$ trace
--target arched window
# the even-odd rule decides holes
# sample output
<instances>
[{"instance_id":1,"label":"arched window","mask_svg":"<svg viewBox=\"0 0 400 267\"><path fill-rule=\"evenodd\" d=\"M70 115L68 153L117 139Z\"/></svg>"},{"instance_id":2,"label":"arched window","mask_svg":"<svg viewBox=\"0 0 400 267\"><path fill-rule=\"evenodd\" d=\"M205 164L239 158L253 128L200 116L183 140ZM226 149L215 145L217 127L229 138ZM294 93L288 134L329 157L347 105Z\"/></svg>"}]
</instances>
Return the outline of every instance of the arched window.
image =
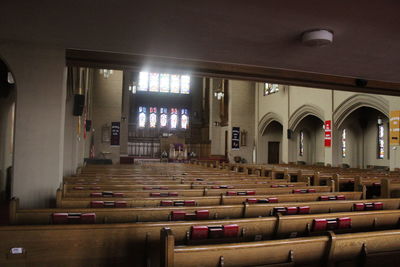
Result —
<instances>
[{"instance_id":1,"label":"arched window","mask_svg":"<svg viewBox=\"0 0 400 267\"><path fill-rule=\"evenodd\" d=\"M342 158L346 158L346 129L343 129L342 132L342 141L341 139L342 143L341 141L342 147L341 146L342 151Z\"/></svg>"},{"instance_id":2,"label":"arched window","mask_svg":"<svg viewBox=\"0 0 400 267\"><path fill-rule=\"evenodd\" d=\"M146 107L139 107L138 124L140 128L141 128L145 127L146 123Z\"/></svg>"},{"instance_id":3,"label":"arched window","mask_svg":"<svg viewBox=\"0 0 400 267\"><path fill-rule=\"evenodd\" d=\"M156 128L157 122L157 108L155 107L150 107L150 109L149 124L150 128Z\"/></svg>"},{"instance_id":4,"label":"arched window","mask_svg":"<svg viewBox=\"0 0 400 267\"><path fill-rule=\"evenodd\" d=\"M166 127L168 123L168 109L166 108L160 108L160 127Z\"/></svg>"},{"instance_id":5,"label":"arched window","mask_svg":"<svg viewBox=\"0 0 400 267\"><path fill-rule=\"evenodd\" d=\"M384 126L382 120L383 119L378 118L378 122L377 135L378 136L377 141L377 158L379 159L383 159L385 154L385 144L384 137L385 133Z\"/></svg>"},{"instance_id":6,"label":"arched window","mask_svg":"<svg viewBox=\"0 0 400 267\"><path fill-rule=\"evenodd\" d=\"M299 136L299 156L303 156L304 154L304 132L302 131L300 131Z\"/></svg>"},{"instance_id":7,"label":"arched window","mask_svg":"<svg viewBox=\"0 0 400 267\"><path fill-rule=\"evenodd\" d=\"M178 119L177 110L176 108L172 108L171 110L170 121L170 125L171 129L176 129L178 124Z\"/></svg>"},{"instance_id":8,"label":"arched window","mask_svg":"<svg viewBox=\"0 0 400 267\"><path fill-rule=\"evenodd\" d=\"M189 121L188 110L186 109L182 109L181 112L181 128L183 129L187 129L188 127Z\"/></svg>"}]
</instances>

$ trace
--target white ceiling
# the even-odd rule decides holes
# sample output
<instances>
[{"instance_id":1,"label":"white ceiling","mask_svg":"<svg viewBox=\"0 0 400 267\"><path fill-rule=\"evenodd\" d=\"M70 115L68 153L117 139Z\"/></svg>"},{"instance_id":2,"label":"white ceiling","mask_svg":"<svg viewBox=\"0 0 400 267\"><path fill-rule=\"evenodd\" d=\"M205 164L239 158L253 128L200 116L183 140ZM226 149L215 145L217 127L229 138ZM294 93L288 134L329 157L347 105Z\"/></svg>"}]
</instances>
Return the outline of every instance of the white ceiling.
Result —
<instances>
[{"instance_id":1,"label":"white ceiling","mask_svg":"<svg viewBox=\"0 0 400 267\"><path fill-rule=\"evenodd\" d=\"M392 0L336 0L332 1L310 0L269 0L229 0L199 1L179 0L137 1L127 0L111 1L98 0L94 1L84 0L80 1L62 0L42 1L2 0L0 6L2 11L0 17L0 38L4 40L18 40L57 45L67 48L162 56L250 65L295 70L394 82L400 82L400 1ZM303 31L315 28L327 28L334 31L334 42L331 46L315 48L303 46L300 41L300 36Z\"/></svg>"}]
</instances>

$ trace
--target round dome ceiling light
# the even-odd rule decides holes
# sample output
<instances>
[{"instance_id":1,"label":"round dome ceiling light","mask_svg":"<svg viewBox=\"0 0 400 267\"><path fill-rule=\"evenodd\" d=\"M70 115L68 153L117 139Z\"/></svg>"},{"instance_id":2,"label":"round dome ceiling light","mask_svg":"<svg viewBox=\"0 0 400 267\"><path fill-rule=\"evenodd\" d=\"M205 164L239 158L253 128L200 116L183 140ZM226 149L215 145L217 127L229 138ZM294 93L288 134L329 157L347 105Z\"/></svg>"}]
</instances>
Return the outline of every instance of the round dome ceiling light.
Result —
<instances>
[{"instance_id":1,"label":"round dome ceiling light","mask_svg":"<svg viewBox=\"0 0 400 267\"><path fill-rule=\"evenodd\" d=\"M333 32L329 30L319 29L317 30L313 30L307 31L302 34L302 43L309 46L323 46L331 44L333 41Z\"/></svg>"}]
</instances>

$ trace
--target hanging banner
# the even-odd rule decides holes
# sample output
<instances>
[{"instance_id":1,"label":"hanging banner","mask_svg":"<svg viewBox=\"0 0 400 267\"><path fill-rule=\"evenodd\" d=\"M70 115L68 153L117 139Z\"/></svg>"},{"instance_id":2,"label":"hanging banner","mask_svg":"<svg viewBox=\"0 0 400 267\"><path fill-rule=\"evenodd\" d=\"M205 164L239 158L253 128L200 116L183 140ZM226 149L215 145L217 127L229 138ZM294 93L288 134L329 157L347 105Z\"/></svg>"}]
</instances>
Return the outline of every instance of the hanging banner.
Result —
<instances>
[{"instance_id":1,"label":"hanging banner","mask_svg":"<svg viewBox=\"0 0 400 267\"><path fill-rule=\"evenodd\" d=\"M111 125L111 136L110 145L113 146L119 146L120 144L120 122L112 122Z\"/></svg>"},{"instance_id":2,"label":"hanging banner","mask_svg":"<svg viewBox=\"0 0 400 267\"><path fill-rule=\"evenodd\" d=\"M390 114L390 145L397 146L399 146L400 144L400 110L396 110L398 111L391 111Z\"/></svg>"},{"instance_id":3,"label":"hanging banner","mask_svg":"<svg viewBox=\"0 0 400 267\"><path fill-rule=\"evenodd\" d=\"M240 148L240 127L232 127L232 150L239 150Z\"/></svg>"},{"instance_id":4,"label":"hanging banner","mask_svg":"<svg viewBox=\"0 0 400 267\"><path fill-rule=\"evenodd\" d=\"M325 120L325 147L331 147L332 137L332 133L331 120L327 120L326 122Z\"/></svg>"}]
</instances>

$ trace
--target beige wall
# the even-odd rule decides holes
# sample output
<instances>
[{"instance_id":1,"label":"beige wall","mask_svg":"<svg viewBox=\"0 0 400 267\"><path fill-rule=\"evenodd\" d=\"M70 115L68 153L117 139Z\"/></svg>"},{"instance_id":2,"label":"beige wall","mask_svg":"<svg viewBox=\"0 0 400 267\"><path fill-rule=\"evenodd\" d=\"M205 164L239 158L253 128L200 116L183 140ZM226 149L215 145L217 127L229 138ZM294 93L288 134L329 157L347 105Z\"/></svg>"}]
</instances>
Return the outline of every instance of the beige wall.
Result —
<instances>
[{"instance_id":1,"label":"beige wall","mask_svg":"<svg viewBox=\"0 0 400 267\"><path fill-rule=\"evenodd\" d=\"M65 50L55 47L38 46L29 44L2 42L0 46L0 57L6 61L14 75L17 90L14 157L13 184L13 195L19 197L21 207L25 208L49 206L54 199L56 190L62 180L63 168L63 156L66 79L65 56Z\"/></svg>"},{"instance_id":2,"label":"beige wall","mask_svg":"<svg viewBox=\"0 0 400 267\"><path fill-rule=\"evenodd\" d=\"M92 111L93 120L95 151L96 157L103 158L101 152L110 152L110 154L105 157L112 159L113 163L119 163L120 153L120 146L110 146L110 142L102 142L102 126L111 126L111 122L121 122L122 86L123 71L116 71L107 79L96 70L94 73L93 86L93 113Z\"/></svg>"},{"instance_id":3,"label":"beige wall","mask_svg":"<svg viewBox=\"0 0 400 267\"><path fill-rule=\"evenodd\" d=\"M255 97L255 83L253 82L230 80L229 83L229 112L228 143L228 154L230 161L233 161L233 157L238 156L242 157L249 163L253 163L253 151L255 142L254 125L254 120L255 112L254 114ZM245 147L241 145L239 150L232 150L231 147L232 127L240 127L240 131L247 131L247 143Z\"/></svg>"},{"instance_id":4,"label":"beige wall","mask_svg":"<svg viewBox=\"0 0 400 267\"><path fill-rule=\"evenodd\" d=\"M257 143L257 162L262 163L266 162L265 147L267 141L260 131L265 127L264 122L264 116L268 117L268 114L274 114L277 120L283 124L282 153L283 162L287 161L292 161L303 160L309 163L322 162L329 164L338 165L345 162L353 167L372 165L398 167L399 163L395 159L397 151L392 149L387 145L385 159L377 159L376 154L376 124L372 125L366 129L364 139L364 149L360 143L359 130L355 129L348 131L348 156L345 160L341 156L340 133L344 126L343 125L338 130L335 125L335 114L353 98L358 99L357 97L361 96L359 102L371 107L379 106L379 110L385 114L392 110L400 110L400 97L385 96L328 90L293 86L280 86L280 92L267 96L263 96L263 84L259 82L257 86L256 105L257 107L256 112L257 116L255 129L258 133L256 137ZM301 121L301 111L305 108L308 112L319 117L322 121L331 120L333 124L333 143L331 148L324 147L324 133L322 130L312 131L313 125L306 126L312 134L306 137L311 138L310 142L313 153L302 158L298 156L298 131L293 132L293 138L288 141L286 132L288 128L293 127L294 118L298 117L298 121ZM352 108L357 108L357 104L349 105L347 113L352 114ZM349 130L355 122L347 121L346 124ZM385 135L389 133L385 123Z\"/></svg>"}]
</instances>

